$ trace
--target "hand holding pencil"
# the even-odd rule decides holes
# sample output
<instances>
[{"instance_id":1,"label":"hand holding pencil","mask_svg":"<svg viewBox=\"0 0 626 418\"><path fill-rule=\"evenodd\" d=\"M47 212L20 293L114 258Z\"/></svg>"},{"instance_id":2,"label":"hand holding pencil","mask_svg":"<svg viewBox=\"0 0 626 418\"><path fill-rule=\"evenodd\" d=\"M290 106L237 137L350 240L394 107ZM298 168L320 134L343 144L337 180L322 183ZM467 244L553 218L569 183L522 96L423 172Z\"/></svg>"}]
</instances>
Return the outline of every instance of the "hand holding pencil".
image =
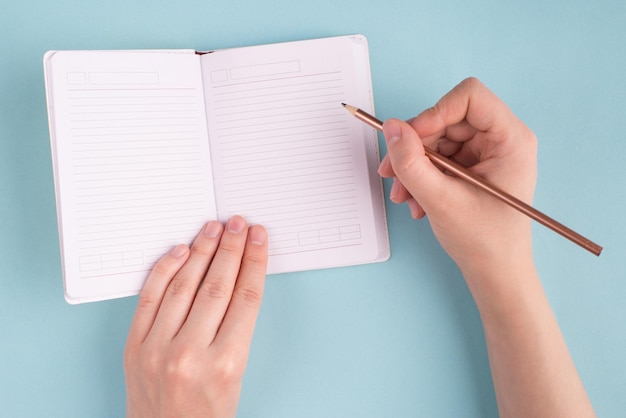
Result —
<instances>
[{"instance_id":1,"label":"hand holding pencil","mask_svg":"<svg viewBox=\"0 0 626 418\"><path fill-rule=\"evenodd\" d=\"M379 169L380 175L394 178L390 198L395 203L407 202L415 219L427 216L436 237L461 270L479 311L486 340L499 413L503 416L595 416L544 292L534 262L532 251L531 217L598 255L602 248L530 206L536 182L536 155L537 141L534 134L490 91L476 79L467 79L455 87L436 104L407 123L393 118L382 123L370 115L348 108L355 116L384 133L388 152Z\"/></svg>"},{"instance_id":2,"label":"hand holding pencil","mask_svg":"<svg viewBox=\"0 0 626 418\"><path fill-rule=\"evenodd\" d=\"M462 271L480 269L491 271L491 263L506 264L518 261L521 266L532 262L531 222L529 218L455 176L446 175L425 156L424 147L429 147L463 165L492 184L515 195L519 199L528 203L532 201L536 180L536 137L496 96L477 80L469 79L456 86L433 107L425 111L407 123L393 119L385 122L383 130L387 143L388 154L382 161L379 172L384 177L394 177L394 182L391 191L391 200L396 203L407 202L415 219L426 215L437 238Z\"/></svg>"},{"instance_id":3,"label":"hand holding pencil","mask_svg":"<svg viewBox=\"0 0 626 418\"><path fill-rule=\"evenodd\" d=\"M419 156L425 155L440 169L451 174L490 195L565 237L596 255L600 255L602 247L534 208L529 203L532 198L532 190L526 199L521 199L507 192L488 179L491 173L487 171L481 174L487 160L495 161L489 156L498 156L499 151L508 150L506 145L512 134L517 132L521 138L530 138L533 144L537 142L530 130L514 116L504 104L478 81L474 79L467 79L439 101L436 106L426 111L410 122L414 129L421 129L418 120L428 120L429 114L434 125L421 125L427 135L423 139ZM424 208L415 200L416 196L408 190L395 176L392 191L392 201L407 202L415 219L425 216ZM356 117L374 128L384 131L388 140L398 139L395 134L388 133L381 121L359 109L343 103L344 107ZM390 164L391 159L387 156L381 165L380 174L389 173L388 177L393 177L393 168ZM515 170L505 170L502 175L516 175L520 173ZM535 160L536 149L523 154ZM534 189L534 179L529 185ZM532 177L536 178L536 168ZM496 181L503 180L496 176ZM408 155L414 157L419 154Z\"/></svg>"},{"instance_id":4,"label":"hand holding pencil","mask_svg":"<svg viewBox=\"0 0 626 418\"><path fill-rule=\"evenodd\" d=\"M532 261L530 217L553 229L597 255L601 252L601 247L531 207L536 179L536 139L532 131L521 122L502 101L476 79L467 79L444 96L437 104L406 123L393 119L384 123L346 104L347 109L361 120L383 131L387 140L388 154L382 161L379 172L382 176L394 178L390 199L397 203L407 202L413 218L420 218L427 214L436 235L446 250L463 270L464 266L476 267L476 260L494 260L500 257L510 263L521 258Z\"/></svg>"},{"instance_id":5,"label":"hand holding pencil","mask_svg":"<svg viewBox=\"0 0 626 418\"><path fill-rule=\"evenodd\" d=\"M382 176L394 178L390 199L396 203L407 202L414 218L428 217L434 232L441 244L458 265L479 310L485 336L500 416L595 416L542 287L532 256L531 216L488 190L494 188L505 190L526 205L532 201L536 178L536 155L537 141L534 134L490 91L476 79L467 79L450 91L432 108L428 109L407 123L396 119L387 120L381 126L387 142L388 153L378 170ZM445 162L439 165L440 158L448 159L460 167L459 175L449 175ZM474 176L484 184L471 183Z\"/></svg>"}]
</instances>

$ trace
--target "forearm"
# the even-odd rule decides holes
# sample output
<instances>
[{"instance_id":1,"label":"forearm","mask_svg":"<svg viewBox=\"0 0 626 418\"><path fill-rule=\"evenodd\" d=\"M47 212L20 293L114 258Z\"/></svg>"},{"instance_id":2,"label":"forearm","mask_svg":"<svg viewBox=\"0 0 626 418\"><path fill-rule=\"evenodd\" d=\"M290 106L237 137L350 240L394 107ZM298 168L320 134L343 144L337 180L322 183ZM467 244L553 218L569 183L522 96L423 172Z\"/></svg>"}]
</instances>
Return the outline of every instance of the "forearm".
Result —
<instances>
[{"instance_id":1,"label":"forearm","mask_svg":"<svg viewBox=\"0 0 626 418\"><path fill-rule=\"evenodd\" d=\"M490 196L439 170L424 155L424 147L428 147L466 167L475 174L526 202L531 202L537 174L536 165L537 140L533 132L516 117L505 104L476 79L467 79L454 88L432 107L421 113L408 124L392 118L383 124L388 153L378 171L382 176L395 178L391 197L394 202L408 202L413 217L420 218L426 215L437 238L462 271L478 307L483 323L499 409L501 417L586 417L594 414L540 283L532 258L531 222L526 216Z\"/></svg>"},{"instance_id":2,"label":"forearm","mask_svg":"<svg viewBox=\"0 0 626 418\"><path fill-rule=\"evenodd\" d=\"M574 365L534 267L530 262L526 269L509 270L504 277L466 277L478 306L483 324L500 417L591 417L595 415Z\"/></svg>"}]
</instances>

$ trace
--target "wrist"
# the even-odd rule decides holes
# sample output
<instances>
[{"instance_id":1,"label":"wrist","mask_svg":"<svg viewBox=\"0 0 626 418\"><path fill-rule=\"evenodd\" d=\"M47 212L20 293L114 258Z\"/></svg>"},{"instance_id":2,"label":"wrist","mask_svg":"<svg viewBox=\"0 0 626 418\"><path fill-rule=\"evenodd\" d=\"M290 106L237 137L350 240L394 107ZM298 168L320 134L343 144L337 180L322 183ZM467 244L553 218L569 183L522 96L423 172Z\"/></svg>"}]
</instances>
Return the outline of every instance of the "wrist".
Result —
<instances>
[{"instance_id":1,"label":"wrist","mask_svg":"<svg viewBox=\"0 0 626 418\"><path fill-rule=\"evenodd\" d=\"M536 300L538 296L543 295L543 289L531 255L519 256L503 260L492 260L488 263L477 263L470 269L460 269L482 317L488 317L493 316L500 317L521 306L525 306L529 301Z\"/></svg>"}]
</instances>

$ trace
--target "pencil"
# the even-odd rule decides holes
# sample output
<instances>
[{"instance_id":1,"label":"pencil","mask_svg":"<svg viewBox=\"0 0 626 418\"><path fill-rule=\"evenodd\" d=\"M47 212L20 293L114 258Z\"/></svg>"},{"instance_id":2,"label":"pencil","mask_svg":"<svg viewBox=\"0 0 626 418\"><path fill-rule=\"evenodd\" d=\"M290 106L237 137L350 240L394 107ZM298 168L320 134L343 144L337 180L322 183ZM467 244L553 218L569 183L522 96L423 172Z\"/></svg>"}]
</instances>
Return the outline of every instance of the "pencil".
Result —
<instances>
[{"instance_id":1,"label":"pencil","mask_svg":"<svg viewBox=\"0 0 626 418\"><path fill-rule=\"evenodd\" d=\"M465 168L454 161L424 146L425 153L430 160L435 164L467 182L479 188L497 198L517 210L575 243L597 256L599 256L603 248L599 245L595 243L515 197L488 183L480 177L472 173ZM364 122L377 130L382 131L382 122L373 116L362 110L347 104L341 103L347 110L358 119Z\"/></svg>"}]
</instances>

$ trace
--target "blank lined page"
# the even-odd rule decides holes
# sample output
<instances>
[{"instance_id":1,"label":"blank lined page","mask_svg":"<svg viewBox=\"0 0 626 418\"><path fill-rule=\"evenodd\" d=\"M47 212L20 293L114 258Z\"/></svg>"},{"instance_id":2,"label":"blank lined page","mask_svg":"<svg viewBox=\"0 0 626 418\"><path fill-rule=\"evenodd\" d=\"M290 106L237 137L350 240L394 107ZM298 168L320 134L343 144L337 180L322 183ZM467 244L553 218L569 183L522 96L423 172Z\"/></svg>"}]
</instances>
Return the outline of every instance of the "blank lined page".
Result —
<instances>
[{"instance_id":1,"label":"blank lined page","mask_svg":"<svg viewBox=\"0 0 626 418\"><path fill-rule=\"evenodd\" d=\"M197 57L192 53L140 52L100 52L96 53L84 52L57 52L52 58L54 65L49 81L55 98L51 104L53 143L65 275L68 290L75 298L88 297L85 292L136 293L155 261L179 242L190 243L205 222L216 216L213 193L200 70Z\"/></svg>"},{"instance_id":2,"label":"blank lined page","mask_svg":"<svg viewBox=\"0 0 626 418\"><path fill-rule=\"evenodd\" d=\"M264 224L269 232L270 272L276 272L325 267L371 261L379 255L372 203L369 162L365 147L375 145L375 134L364 135L363 126L357 125L341 105L342 100L371 106L368 63L361 54L365 46L347 37L312 42L308 41L222 51L203 57L202 62L219 218L225 219L236 213L246 216L250 222Z\"/></svg>"}]
</instances>

